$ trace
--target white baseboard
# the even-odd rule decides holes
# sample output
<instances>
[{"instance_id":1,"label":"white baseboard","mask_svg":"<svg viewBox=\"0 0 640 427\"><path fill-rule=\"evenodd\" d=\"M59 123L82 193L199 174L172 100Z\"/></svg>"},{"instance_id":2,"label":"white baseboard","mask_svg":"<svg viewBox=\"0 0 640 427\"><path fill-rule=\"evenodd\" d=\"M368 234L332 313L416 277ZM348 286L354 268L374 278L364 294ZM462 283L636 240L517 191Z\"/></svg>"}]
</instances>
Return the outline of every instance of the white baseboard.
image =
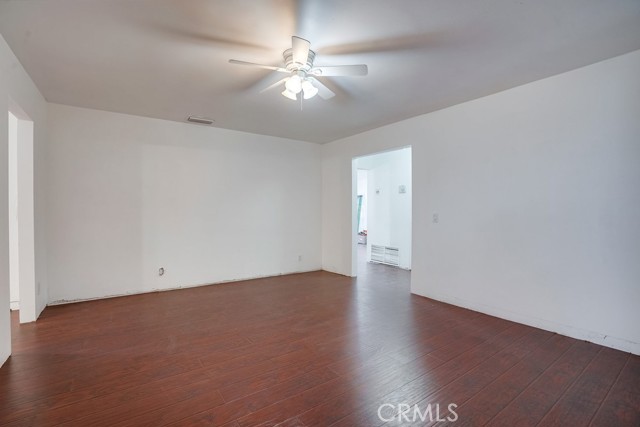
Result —
<instances>
[{"instance_id":1,"label":"white baseboard","mask_svg":"<svg viewBox=\"0 0 640 427\"><path fill-rule=\"evenodd\" d=\"M635 342L604 334L554 322L526 315L483 304L479 304L455 297L447 295L431 293L427 295L422 295L415 293L415 295L422 296L468 309L515 322L567 336L573 338L590 342L637 355L640 355L640 343Z\"/></svg>"},{"instance_id":2,"label":"white baseboard","mask_svg":"<svg viewBox=\"0 0 640 427\"><path fill-rule=\"evenodd\" d=\"M11 311L15 311L19 310L19 301L11 301L10 304L10 309Z\"/></svg>"},{"instance_id":3,"label":"white baseboard","mask_svg":"<svg viewBox=\"0 0 640 427\"><path fill-rule=\"evenodd\" d=\"M119 294L114 294L94 297L71 299L60 299L49 302L46 306L52 306L77 303L98 300L143 294L159 292L164 292L205 286L209 286L244 281L253 280L297 274L321 271L318 267L313 269L282 273L274 275L268 275L248 277L216 282L187 285L183 285L175 287L161 288L155 288L148 290L136 290Z\"/></svg>"}]
</instances>

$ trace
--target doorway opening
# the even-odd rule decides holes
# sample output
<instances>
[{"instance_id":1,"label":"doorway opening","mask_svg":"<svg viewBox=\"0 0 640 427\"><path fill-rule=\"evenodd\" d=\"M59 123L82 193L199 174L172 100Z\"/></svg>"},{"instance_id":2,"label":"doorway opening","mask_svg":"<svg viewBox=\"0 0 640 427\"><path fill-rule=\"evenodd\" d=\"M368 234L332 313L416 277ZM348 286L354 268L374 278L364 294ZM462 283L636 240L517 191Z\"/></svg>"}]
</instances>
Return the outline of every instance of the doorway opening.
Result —
<instances>
[{"instance_id":1,"label":"doorway opening","mask_svg":"<svg viewBox=\"0 0 640 427\"><path fill-rule=\"evenodd\" d=\"M34 157L33 153L34 123L19 107L11 104L8 114L8 179L9 235L10 310L19 310L20 323L36 321L36 300L37 296L35 278L34 200Z\"/></svg>"},{"instance_id":2,"label":"doorway opening","mask_svg":"<svg viewBox=\"0 0 640 427\"><path fill-rule=\"evenodd\" d=\"M411 270L412 222L412 195L411 146L400 149L354 158L352 164L354 181L353 202L353 221L352 275L357 277L358 271L371 264L377 264Z\"/></svg>"}]
</instances>

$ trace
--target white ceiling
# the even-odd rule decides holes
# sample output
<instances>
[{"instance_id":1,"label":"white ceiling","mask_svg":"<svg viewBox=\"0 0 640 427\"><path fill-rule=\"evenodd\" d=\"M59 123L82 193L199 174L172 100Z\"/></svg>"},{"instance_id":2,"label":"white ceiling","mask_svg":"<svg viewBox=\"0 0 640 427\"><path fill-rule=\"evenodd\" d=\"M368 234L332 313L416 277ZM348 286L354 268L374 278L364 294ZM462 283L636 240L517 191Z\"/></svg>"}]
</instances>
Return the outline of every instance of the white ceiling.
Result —
<instances>
[{"instance_id":1,"label":"white ceiling","mask_svg":"<svg viewBox=\"0 0 640 427\"><path fill-rule=\"evenodd\" d=\"M280 0L263 1L251 0L0 0L0 31L47 100L58 103L178 121L192 114L211 117L219 127L315 142L327 142L410 117L419 115L639 49L640 45L640 0L328 0L306 1ZM258 93L283 75L227 63L230 58L281 66L283 50L290 47L292 34L308 39L317 53L316 65L369 64L368 77L326 77L324 83L338 95L329 101L316 97L301 104L280 96L281 89Z\"/></svg>"}]
</instances>

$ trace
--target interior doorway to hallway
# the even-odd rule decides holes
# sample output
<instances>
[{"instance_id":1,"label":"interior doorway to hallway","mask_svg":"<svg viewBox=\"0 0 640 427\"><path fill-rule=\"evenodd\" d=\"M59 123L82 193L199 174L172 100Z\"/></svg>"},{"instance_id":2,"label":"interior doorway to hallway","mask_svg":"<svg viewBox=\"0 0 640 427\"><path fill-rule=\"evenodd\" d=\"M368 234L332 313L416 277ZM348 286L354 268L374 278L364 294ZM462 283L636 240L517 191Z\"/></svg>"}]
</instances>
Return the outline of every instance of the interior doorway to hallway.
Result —
<instances>
[{"instance_id":1,"label":"interior doorway to hallway","mask_svg":"<svg viewBox=\"0 0 640 427\"><path fill-rule=\"evenodd\" d=\"M390 266L410 270L411 266L412 224L412 199L411 146L401 149L379 153L353 159L354 188L353 195L353 259L352 271L357 274L365 266L364 262Z\"/></svg>"},{"instance_id":2,"label":"interior doorway to hallway","mask_svg":"<svg viewBox=\"0 0 640 427\"><path fill-rule=\"evenodd\" d=\"M35 279L34 195L34 152L33 148L34 132L34 123L18 106L10 104L10 109L8 113L8 197L9 215L9 252L10 306L12 310L19 310L20 323L36 321L36 303L37 293Z\"/></svg>"}]
</instances>

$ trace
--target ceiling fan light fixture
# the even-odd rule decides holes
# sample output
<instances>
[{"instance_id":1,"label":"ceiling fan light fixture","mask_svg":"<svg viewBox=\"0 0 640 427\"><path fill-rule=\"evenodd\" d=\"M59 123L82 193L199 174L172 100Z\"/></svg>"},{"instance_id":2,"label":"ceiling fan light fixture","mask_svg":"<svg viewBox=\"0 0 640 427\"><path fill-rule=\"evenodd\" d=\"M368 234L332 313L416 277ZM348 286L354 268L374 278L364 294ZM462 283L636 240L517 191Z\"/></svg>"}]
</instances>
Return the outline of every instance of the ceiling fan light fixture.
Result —
<instances>
[{"instance_id":1,"label":"ceiling fan light fixture","mask_svg":"<svg viewBox=\"0 0 640 427\"><path fill-rule=\"evenodd\" d=\"M297 74L292 76L286 81L285 86L287 90L295 94L299 94L302 89L302 82L300 76L297 75Z\"/></svg>"},{"instance_id":2,"label":"ceiling fan light fixture","mask_svg":"<svg viewBox=\"0 0 640 427\"><path fill-rule=\"evenodd\" d=\"M285 97L295 101L297 100L297 94L291 91L287 88L282 93L283 97L284 95Z\"/></svg>"},{"instance_id":3,"label":"ceiling fan light fixture","mask_svg":"<svg viewBox=\"0 0 640 427\"><path fill-rule=\"evenodd\" d=\"M304 99L310 99L314 97L318 93L318 89L312 84L310 80L306 79L302 82L301 87L303 91L303 95Z\"/></svg>"}]
</instances>

